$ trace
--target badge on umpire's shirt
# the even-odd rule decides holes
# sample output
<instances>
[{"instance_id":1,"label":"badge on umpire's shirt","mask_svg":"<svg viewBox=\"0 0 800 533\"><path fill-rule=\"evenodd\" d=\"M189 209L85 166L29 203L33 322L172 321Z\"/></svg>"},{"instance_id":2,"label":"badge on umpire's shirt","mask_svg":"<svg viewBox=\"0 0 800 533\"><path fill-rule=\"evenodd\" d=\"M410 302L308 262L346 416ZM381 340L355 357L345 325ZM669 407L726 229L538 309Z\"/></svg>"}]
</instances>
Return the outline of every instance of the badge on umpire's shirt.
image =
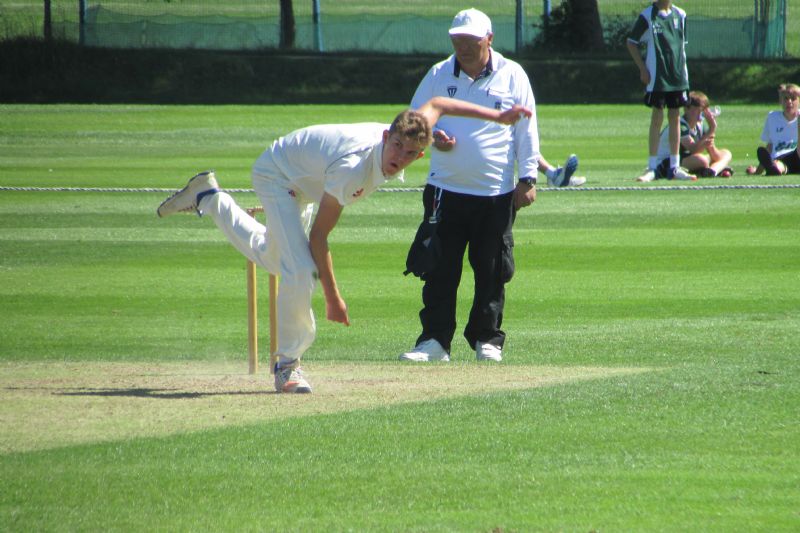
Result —
<instances>
[{"instance_id":1,"label":"badge on umpire's shirt","mask_svg":"<svg viewBox=\"0 0 800 533\"><path fill-rule=\"evenodd\" d=\"M448 86L447 89L448 94L451 99L455 95L457 90L457 86Z\"/></svg>"}]
</instances>

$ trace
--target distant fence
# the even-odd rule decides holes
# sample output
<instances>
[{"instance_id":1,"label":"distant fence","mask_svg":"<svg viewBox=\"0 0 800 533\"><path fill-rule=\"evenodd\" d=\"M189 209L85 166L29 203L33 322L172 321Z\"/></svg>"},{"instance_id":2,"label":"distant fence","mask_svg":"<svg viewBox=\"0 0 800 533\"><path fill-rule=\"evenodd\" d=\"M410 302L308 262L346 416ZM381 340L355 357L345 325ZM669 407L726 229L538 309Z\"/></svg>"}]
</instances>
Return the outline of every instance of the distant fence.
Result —
<instances>
[{"instance_id":1,"label":"distant fence","mask_svg":"<svg viewBox=\"0 0 800 533\"><path fill-rule=\"evenodd\" d=\"M80 42L88 46L119 48L179 48L241 50L276 49L281 42L278 0L181 0L105 0L50 0L52 36ZM326 52L369 51L404 54L423 53L448 54L451 50L446 31L455 12L468 4L483 9L492 18L495 36L494 45L500 51L520 53L535 43L548 8L556 11L562 3L558 0L480 0L468 2L444 0L434 3L415 0L390 4L382 0L318 0L319 16L315 17L311 7L312 0L295 1L295 49ZM780 58L786 56L787 0L691 0L684 6L689 14L689 57L724 58ZM29 0L0 5L0 29L6 37L16 34L42 35L44 22L42 0ZM605 32L619 34L632 24L636 15L649 2L638 0L600 0L599 5Z\"/></svg>"}]
</instances>

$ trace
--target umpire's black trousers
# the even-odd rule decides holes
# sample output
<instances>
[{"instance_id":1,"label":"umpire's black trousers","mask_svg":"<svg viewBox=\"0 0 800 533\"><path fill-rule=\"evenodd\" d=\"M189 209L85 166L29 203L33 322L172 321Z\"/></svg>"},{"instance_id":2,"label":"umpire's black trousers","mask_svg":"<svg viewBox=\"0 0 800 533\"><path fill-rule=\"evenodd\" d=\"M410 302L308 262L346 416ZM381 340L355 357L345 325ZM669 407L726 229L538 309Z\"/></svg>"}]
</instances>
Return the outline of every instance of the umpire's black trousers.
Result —
<instances>
[{"instance_id":1,"label":"umpire's black trousers","mask_svg":"<svg viewBox=\"0 0 800 533\"><path fill-rule=\"evenodd\" d=\"M456 326L456 313L457 291L461 279L464 254L468 246L468 259L474 275L475 292L468 322L463 334L472 350L479 340L503 347L505 334L501 329L504 304L504 285L512 278L514 270L512 225L514 216L512 198L513 193L488 197L442 191L440 203L440 218L438 229L442 250L441 258L433 271L428 274L422 292L423 308L420 312L422 331L417 343L434 337L449 353ZM432 215L436 188L428 184L423 192L425 220Z\"/></svg>"}]
</instances>

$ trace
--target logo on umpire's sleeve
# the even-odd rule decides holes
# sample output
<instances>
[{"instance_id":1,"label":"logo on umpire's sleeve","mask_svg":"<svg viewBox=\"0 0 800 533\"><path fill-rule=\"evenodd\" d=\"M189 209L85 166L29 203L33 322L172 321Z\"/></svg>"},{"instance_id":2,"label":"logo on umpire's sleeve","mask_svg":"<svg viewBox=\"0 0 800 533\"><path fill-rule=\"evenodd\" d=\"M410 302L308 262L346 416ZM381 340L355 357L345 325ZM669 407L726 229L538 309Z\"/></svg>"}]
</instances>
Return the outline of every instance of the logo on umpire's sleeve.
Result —
<instances>
[{"instance_id":1,"label":"logo on umpire's sleeve","mask_svg":"<svg viewBox=\"0 0 800 533\"><path fill-rule=\"evenodd\" d=\"M457 90L457 86L448 86L447 89L448 94L451 99L455 95Z\"/></svg>"},{"instance_id":2,"label":"logo on umpire's sleeve","mask_svg":"<svg viewBox=\"0 0 800 533\"><path fill-rule=\"evenodd\" d=\"M500 101L496 101L494 105L495 109L497 110L501 110L502 106L501 102Z\"/></svg>"}]
</instances>

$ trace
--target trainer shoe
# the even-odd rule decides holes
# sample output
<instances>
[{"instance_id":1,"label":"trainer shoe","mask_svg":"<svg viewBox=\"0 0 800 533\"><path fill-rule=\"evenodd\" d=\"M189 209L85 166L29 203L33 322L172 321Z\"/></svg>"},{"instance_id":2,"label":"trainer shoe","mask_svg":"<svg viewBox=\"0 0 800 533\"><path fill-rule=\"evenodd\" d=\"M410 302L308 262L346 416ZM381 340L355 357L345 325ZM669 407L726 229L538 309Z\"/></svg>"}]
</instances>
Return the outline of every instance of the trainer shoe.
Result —
<instances>
[{"instance_id":1,"label":"trainer shoe","mask_svg":"<svg viewBox=\"0 0 800 533\"><path fill-rule=\"evenodd\" d=\"M685 169L681 167L671 168L668 174L668 179L684 180L693 181L697 181L697 175L691 174Z\"/></svg>"},{"instance_id":2,"label":"trainer shoe","mask_svg":"<svg viewBox=\"0 0 800 533\"><path fill-rule=\"evenodd\" d=\"M190 211L194 211L201 214L198 210L198 195L205 193L218 191L219 187L213 171L207 171L196 175L190 179L185 187L178 191L161 203L157 210L158 217L164 217L169 216L179 212Z\"/></svg>"},{"instance_id":3,"label":"trainer shoe","mask_svg":"<svg viewBox=\"0 0 800 533\"><path fill-rule=\"evenodd\" d=\"M502 361L502 348L490 343L483 343L479 341L475 345L476 351L476 359L479 361L489 361L498 362Z\"/></svg>"},{"instance_id":4,"label":"trainer shoe","mask_svg":"<svg viewBox=\"0 0 800 533\"><path fill-rule=\"evenodd\" d=\"M278 393L312 393L311 385L308 383L300 366L288 366L284 368L280 368L276 362L274 376L275 388Z\"/></svg>"},{"instance_id":5,"label":"trainer shoe","mask_svg":"<svg viewBox=\"0 0 800 533\"><path fill-rule=\"evenodd\" d=\"M440 361L445 362L449 362L449 355L437 340L432 338L421 342L409 352L404 353L399 356L399 360L403 361L422 362Z\"/></svg>"},{"instance_id":6,"label":"trainer shoe","mask_svg":"<svg viewBox=\"0 0 800 533\"><path fill-rule=\"evenodd\" d=\"M780 170L774 160L771 156L770 152L764 147L758 147L757 152L757 158L759 162L760 166L764 168L767 176L776 176L781 174Z\"/></svg>"},{"instance_id":7,"label":"trainer shoe","mask_svg":"<svg viewBox=\"0 0 800 533\"><path fill-rule=\"evenodd\" d=\"M655 180L656 178L655 171L652 169L647 169L643 174L636 178L636 181L641 182L651 182Z\"/></svg>"},{"instance_id":8,"label":"trainer shoe","mask_svg":"<svg viewBox=\"0 0 800 533\"><path fill-rule=\"evenodd\" d=\"M586 177L572 176L569 181L569 186L574 187L580 186L586 183L587 180Z\"/></svg>"},{"instance_id":9,"label":"trainer shoe","mask_svg":"<svg viewBox=\"0 0 800 533\"><path fill-rule=\"evenodd\" d=\"M553 178L549 180L549 184L556 187L562 187L572 185L571 178L578 166L578 156L572 153L567 159L563 167L558 167Z\"/></svg>"}]
</instances>

